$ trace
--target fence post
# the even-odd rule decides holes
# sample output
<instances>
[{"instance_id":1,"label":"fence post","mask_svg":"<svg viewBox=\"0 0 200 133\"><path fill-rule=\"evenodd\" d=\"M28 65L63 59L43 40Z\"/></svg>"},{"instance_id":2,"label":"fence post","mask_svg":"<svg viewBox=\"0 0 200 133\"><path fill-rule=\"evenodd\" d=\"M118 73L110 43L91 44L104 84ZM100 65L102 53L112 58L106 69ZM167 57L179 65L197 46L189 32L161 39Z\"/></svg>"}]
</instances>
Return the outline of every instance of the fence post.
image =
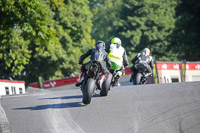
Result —
<instances>
[{"instance_id":1,"label":"fence post","mask_svg":"<svg viewBox=\"0 0 200 133\"><path fill-rule=\"evenodd\" d=\"M41 75L38 77L38 80L39 88L44 88L43 78L43 74L39 74Z\"/></svg>"},{"instance_id":2,"label":"fence post","mask_svg":"<svg viewBox=\"0 0 200 133\"><path fill-rule=\"evenodd\" d=\"M153 75L155 83L156 84L160 83L159 82L158 73L157 69L156 60L154 62Z\"/></svg>"},{"instance_id":3,"label":"fence post","mask_svg":"<svg viewBox=\"0 0 200 133\"><path fill-rule=\"evenodd\" d=\"M181 78L181 82L185 82L186 70L186 60L182 61L180 69Z\"/></svg>"}]
</instances>

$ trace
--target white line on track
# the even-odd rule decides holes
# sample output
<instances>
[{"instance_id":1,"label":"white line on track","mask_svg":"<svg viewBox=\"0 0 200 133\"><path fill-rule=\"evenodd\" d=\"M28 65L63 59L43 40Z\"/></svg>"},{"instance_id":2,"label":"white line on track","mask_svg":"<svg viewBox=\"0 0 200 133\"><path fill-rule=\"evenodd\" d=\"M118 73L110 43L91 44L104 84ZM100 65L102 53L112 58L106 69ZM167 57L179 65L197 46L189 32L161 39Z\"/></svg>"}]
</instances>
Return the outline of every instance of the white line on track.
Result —
<instances>
[{"instance_id":1,"label":"white line on track","mask_svg":"<svg viewBox=\"0 0 200 133\"><path fill-rule=\"evenodd\" d=\"M70 114L67 109L63 111L62 111L55 109L48 109L50 110L46 110L45 115L46 115L45 118L46 122L49 127L47 127L51 130L48 132L57 133L65 133L63 132L72 133L85 133L83 129L73 120Z\"/></svg>"},{"instance_id":2,"label":"white line on track","mask_svg":"<svg viewBox=\"0 0 200 133\"><path fill-rule=\"evenodd\" d=\"M6 114L4 110L1 105L1 102L0 104L0 129L1 127L0 132L2 129L2 133L11 133L11 130L8 119L7 120Z\"/></svg>"}]
</instances>

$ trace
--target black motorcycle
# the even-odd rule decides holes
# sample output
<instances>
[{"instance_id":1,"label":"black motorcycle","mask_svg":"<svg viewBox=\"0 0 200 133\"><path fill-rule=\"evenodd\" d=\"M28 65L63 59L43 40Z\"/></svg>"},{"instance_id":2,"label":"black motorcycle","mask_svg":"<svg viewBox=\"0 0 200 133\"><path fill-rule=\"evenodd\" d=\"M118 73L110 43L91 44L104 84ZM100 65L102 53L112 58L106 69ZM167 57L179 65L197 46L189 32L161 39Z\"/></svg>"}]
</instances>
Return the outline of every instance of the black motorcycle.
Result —
<instances>
[{"instance_id":1,"label":"black motorcycle","mask_svg":"<svg viewBox=\"0 0 200 133\"><path fill-rule=\"evenodd\" d=\"M148 68L147 64L143 63L137 63L135 66L136 70L137 68L137 73L134 79L133 80L133 85L140 85L148 83L147 82L147 80L148 76L150 76L149 74L147 77L147 68Z\"/></svg>"},{"instance_id":2,"label":"black motorcycle","mask_svg":"<svg viewBox=\"0 0 200 133\"><path fill-rule=\"evenodd\" d=\"M108 92L109 88L110 90L110 85L112 77L112 75L111 74L107 75L106 76L101 73L101 67L100 62L96 61L93 61L86 65L86 69L87 69L86 75L84 81L82 83L81 88L83 96L82 102L85 104L90 104L91 100L93 94L96 94L97 90L100 90L100 95L103 96L107 96Z\"/></svg>"}]
</instances>

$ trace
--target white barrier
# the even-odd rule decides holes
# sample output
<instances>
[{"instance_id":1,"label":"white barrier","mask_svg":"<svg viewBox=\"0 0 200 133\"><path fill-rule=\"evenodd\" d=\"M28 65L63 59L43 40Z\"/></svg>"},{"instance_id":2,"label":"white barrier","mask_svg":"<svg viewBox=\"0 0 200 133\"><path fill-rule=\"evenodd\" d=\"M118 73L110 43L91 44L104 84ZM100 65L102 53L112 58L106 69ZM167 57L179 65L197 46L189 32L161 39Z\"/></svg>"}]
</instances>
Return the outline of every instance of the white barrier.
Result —
<instances>
[{"instance_id":1,"label":"white barrier","mask_svg":"<svg viewBox=\"0 0 200 133\"><path fill-rule=\"evenodd\" d=\"M21 94L25 94L25 82L23 81L16 81L4 80L0 80L0 95L10 95Z\"/></svg>"}]
</instances>

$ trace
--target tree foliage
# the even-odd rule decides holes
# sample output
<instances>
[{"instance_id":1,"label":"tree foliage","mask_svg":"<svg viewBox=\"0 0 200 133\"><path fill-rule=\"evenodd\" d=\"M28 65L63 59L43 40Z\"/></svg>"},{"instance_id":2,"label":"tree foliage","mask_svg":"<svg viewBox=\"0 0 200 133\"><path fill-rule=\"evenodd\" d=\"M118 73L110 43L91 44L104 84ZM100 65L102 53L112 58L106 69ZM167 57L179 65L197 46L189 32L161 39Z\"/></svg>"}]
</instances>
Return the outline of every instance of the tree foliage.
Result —
<instances>
[{"instance_id":1,"label":"tree foliage","mask_svg":"<svg viewBox=\"0 0 200 133\"><path fill-rule=\"evenodd\" d=\"M116 29L118 29L118 26L115 25L120 21L118 21L122 4L123 1L121 0L90 0L90 7L92 11L94 16L92 20L93 20L93 27L91 35L96 40L101 40L105 41L107 45L109 45L111 41L112 38L117 36Z\"/></svg>"},{"instance_id":2,"label":"tree foliage","mask_svg":"<svg viewBox=\"0 0 200 133\"><path fill-rule=\"evenodd\" d=\"M115 36L121 38L123 46L126 48L128 55L132 58L136 53L141 51L145 47L149 47L151 50L153 55L156 60L167 61L183 60L186 59L190 61L196 61L200 60L200 56L198 50L196 50L200 48L199 42L199 27L200 19L199 14L200 14L199 10L200 2L197 0L193 0L189 1L185 0L153 0L125 0L127 1L119 0L114 1L112 0L103 1L99 0L90 0L90 6L94 13L93 24L94 22L94 27L92 32L92 36L96 39L100 39L104 40L109 43L110 39Z\"/></svg>"},{"instance_id":3,"label":"tree foliage","mask_svg":"<svg viewBox=\"0 0 200 133\"><path fill-rule=\"evenodd\" d=\"M80 54L92 46L92 39L90 35L92 24L91 20L92 14L89 8L87 0L53 0L55 1L47 0L19 0L15 1L5 0L0 2L0 16L2 21L0 21L0 39L1 37L0 46L0 58L1 78L5 78L12 77L20 79L24 79L29 82L37 81L37 77L42 73L46 80L51 79L61 78L65 76L68 76L75 71L77 71L79 66L77 62Z\"/></svg>"},{"instance_id":4,"label":"tree foliage","mask_svg":"<svg viewBox=\"0 0 200 133\"><path fill-rule=\"evenodd\" d=\"M96 3L96 7L100 11L98 12L101 16L94 17L94 25L98 25L95 27L98 28L99 32L95 32L95 28L91 34L97 38L105 37L111 39L110 37L116 36L122 39L122 43L128 52L127 52L130 57L134 56L136 53L141 51L145 47L149 47L151 50L154 57L159 60L169 60L174 59L169 56L172 52L164 52L167 50L167 46L170 45L168 40L167 42L167 37L171 34L175 26L175 12L174 7L175 9L177 1L173 1L155 0L156 1L148 0L129 0L125 1L119 0L115 1L109 0L109 4L106 4L107 1L101 4ZM110 8L107 7L111 4ZM101 29L97 27L102 27ZM97 22L103 22L102 23Z\"/></svg>"},{"instance_id":5,"label":"tree foliage","mask_svg":"<svg viewBox=\"0 0 200 133\"><path fill-rule=\"evenodd\" d=\"M200 21L200 1L198 0L189 0L191 1L184 0L180 0L179 4L176 8L176 17L177 15L176 27L173 33L170 37L171 41L171 43L170 50L171 48L174 52L179 54L177 55L179 59L185 59L189 61L200 61L200 51L199 53L200 45L200 25L199 27Z\"/></svg>"},{"instance_id":6,"label":"tree foliage","mask_svg":"<svg viewBox=\"0 0 200 133\"><path fill-rule=\"evenodd\" d=\"M121 20L124 26L119 29L122 29L120 33L126 42L126 44L131 44L127 47L130 49L129 52L130 55L132 52L139 52L145 47L146 47L150 48L153 56L158 60L171 60L174 58L171 58L169 52L171 51L165 52L167 50L167 46L170 45L166 38L171 34L175 26L175 20L174 16L175 14L174 7L176 6L176 2L171 1L167 1L155 0L154 1L148 0L136 1L138 0L130 0L126 2L125 2L122 9L123 13L122 17L121 15ZM128 11L128 15L123 15Z\"/></svg>"},{"instance_id":7,"label":"tree foliage","mask_svg":"<svg viewBox=\"0 0 200 133\"><path fill-rule=\"evenodd\" d=\"M28 64L32 55L36 50L47 54L47 48L49 41L49 36L51 36L50 27L49 23L50 23L51 14L47 12L51 10L44 4L40 4L43 2L39 0L31 2L25 0L23 1L13 1L5 0L0 2L1 11L0 13L2 21L0 23L0 27L1 27L0 31L1 45L0 43L1 49L1 56L0 56L2 68L1 67L2 76L11 76L13 77L21 74L22 70L24 70L26 64Z\"/></svg>"}]
</instances>

